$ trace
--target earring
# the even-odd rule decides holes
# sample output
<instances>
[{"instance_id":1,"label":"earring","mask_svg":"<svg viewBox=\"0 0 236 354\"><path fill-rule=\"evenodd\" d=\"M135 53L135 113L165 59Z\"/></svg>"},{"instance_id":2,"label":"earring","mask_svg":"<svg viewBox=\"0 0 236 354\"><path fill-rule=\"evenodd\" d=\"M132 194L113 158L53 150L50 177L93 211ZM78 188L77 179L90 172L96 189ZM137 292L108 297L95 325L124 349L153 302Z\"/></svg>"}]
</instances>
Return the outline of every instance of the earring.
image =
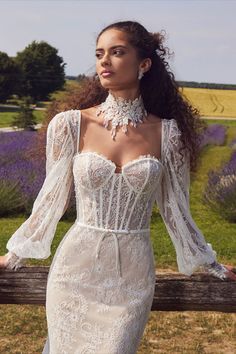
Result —
<instances>
[{"instance_id":1,"label":"earring","mask_svg":"<svg viewBox=\"0 0 236 354\"><path fill-rule=\"evenodd\" d=\"M138 78L140 81L143 76L144 75L142 71L140 69L139 73Z\"/></svg>"}]
</instances>

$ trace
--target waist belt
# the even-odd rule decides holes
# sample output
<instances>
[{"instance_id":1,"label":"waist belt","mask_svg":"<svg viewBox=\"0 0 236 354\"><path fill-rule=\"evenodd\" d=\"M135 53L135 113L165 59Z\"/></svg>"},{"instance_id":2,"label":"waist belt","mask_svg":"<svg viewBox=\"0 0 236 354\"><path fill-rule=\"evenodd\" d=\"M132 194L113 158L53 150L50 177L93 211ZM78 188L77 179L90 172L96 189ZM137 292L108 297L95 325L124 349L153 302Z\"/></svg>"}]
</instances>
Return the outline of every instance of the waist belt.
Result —
<instances>
[{"instance_id":1,"label":"waist belt","mask_svg":"<svg viewBox=\"0 0 236 354\"><path fill-rule=\"evenodd\" d=\"M94 270L95 263L99 256L99 252L101 244L102 241L107 234L111 234L113 237L115 244L116 259L116 263L117 275L121 277L121 267L120 263L119 246L117 235L118 234L132 234L143 233L148 233L150 232L150 228L140 229L128 229L130 228L124 229L112 229L99 227L83 223L79 221L76 221L76 225L77 224L81 226L99 231L102 231L102 233L98 240L95 253L95 259L93 268Z\"/></svg>"}]
</instances>

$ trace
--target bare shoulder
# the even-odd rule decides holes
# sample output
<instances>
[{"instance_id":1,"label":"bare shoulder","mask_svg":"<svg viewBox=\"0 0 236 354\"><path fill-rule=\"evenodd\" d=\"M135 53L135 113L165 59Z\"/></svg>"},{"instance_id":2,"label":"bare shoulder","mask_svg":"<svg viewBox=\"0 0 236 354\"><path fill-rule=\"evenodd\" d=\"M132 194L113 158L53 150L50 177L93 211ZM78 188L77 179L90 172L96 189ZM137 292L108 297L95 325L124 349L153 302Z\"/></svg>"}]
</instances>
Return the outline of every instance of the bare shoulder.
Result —
<instances>
[{"instance_id":1,"label":"bare shoulder","mask_svg":"<svg viewBox=\"0 0 236 354\"><path fill-rule=\"evenodd\" d=\"M82 120L88 122L86 123L90 122L95 121L96 114L96 110L98 106L92 106L94 107L85 108L87 109L83 109L79 110L81 111L81 116Z\"/></svg>"},{"instance_id":2,"label":"bare shoulder","mask_svg":"<svg viewBox=\"0 0 236 354\"><path fill-rule=\"evenodd\" d=\"M150 122L151 123L155 124L159 124L162 120L159 116L149 113L148 118L148 119Z\"/></svg>"},{"instance_id":3,"label":"bare shoulder","mask_svg":"<svg viewBox=\"0 0 236 354\"><path fill-rule=\"evenodd\" d=\"M150 129L156 132L157 133L159 133L161 131L162 125L162 118L159 117L159 116L149 113L149 114L146 121Z\"/></svg>"}]
</instances>

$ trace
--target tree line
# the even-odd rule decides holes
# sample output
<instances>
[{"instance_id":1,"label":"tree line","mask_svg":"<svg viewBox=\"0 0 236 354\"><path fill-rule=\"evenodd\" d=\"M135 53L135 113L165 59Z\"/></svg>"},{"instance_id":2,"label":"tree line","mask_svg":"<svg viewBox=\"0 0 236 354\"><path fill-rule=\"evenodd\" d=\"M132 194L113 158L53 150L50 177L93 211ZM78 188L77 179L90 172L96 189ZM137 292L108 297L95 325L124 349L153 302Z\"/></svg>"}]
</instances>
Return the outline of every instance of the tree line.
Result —
<instances>
[{"instance_id":1,"label":"tree line","mask_svg":"<svg viewBox=\"0 0 236 354\"><path fill-rule=\"evenodd\" d=\"M204 88L210 89L214 89L231 90L235 90L236 88L236 84L232 84L216 83L201 82L191 81L177 81L179 85L179 86L184 87Z\"/></svg>"}]
</instances>

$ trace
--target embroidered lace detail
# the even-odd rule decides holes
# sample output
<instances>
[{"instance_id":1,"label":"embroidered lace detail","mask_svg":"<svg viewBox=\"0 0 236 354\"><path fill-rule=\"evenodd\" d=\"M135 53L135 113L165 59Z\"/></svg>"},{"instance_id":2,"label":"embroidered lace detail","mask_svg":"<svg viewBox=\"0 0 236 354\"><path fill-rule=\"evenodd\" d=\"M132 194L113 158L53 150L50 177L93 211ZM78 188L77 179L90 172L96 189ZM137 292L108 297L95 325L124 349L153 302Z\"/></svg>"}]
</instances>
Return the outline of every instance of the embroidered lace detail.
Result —
<instances>
[{"instance_id":1,"label":"embroidered lace detail","mask_svg":"<svg viewBox=\"0 0 236 354\"><path fill-rule=\"evenodd\" d=\"M25 265L26 260L19 257L15 254L12 252L8 252L8 253L4 255L7 256L7 262L6 269L17 270L21 268L21 267Z\"/></svg>"},{"instance_id":2,"label":"embroidered lace detail","mask_svg":"<svg viewBox=\"0 0 236 354\"><path fill-rule=\"evenodd\" d=\"M207 264L203 266L204 270L218 278L221 278L219 279L223 280L227 279L226 273L228 272L228 269L223 265L215 261L213 263L209 264Z\"/></svg>"},{"instance_id":3,"label":"embroidered lace detail","mask_svg":"<svg viewBox=\"0 0 236 354\"><path fill-rule=\"evenodd\" d=\"M121 271L122 277L117 277L116 269L115 250L112 238L106 237L103 241L100 248L99 257L96 262L96 267L92 271L92 263L97 243L103 231L88 229L84 226L79 228L74 227L57 251L57 259L49 275L47 291L47 313L48 325L51 329L50 338L50 349L55 353L65 353L69 350L74 353L86 350L90 353L124 353L129 354L134 353L142 336L151 307L155 288L155 270L152 249L148 235L140 233L135 235L127 234L121 235L117 233L121 259Z\"/></svg>"},{"instance_id":4,"label":"embroidered lace detail","mask_svg":"<svg viewBox=\"0 0 236 354\"><path fill-rule=\"evenodd\" d=\"M190 170L189 155L185 151L183 164L181 166L181 157L179 150L181 143L180 137L181 133L175 119L167 120L164 126L164 135L167 141L163 152L164 162L163 178L161 184L156 193L156 201L176 251L179 272L190 275L205 263L212 263L216 258L216 253L212 248L211 244L206 242L202 233L194 221L191 215L189 202Z\"/></svg>"},{"instance_id":5,"label":"embroidered lace detail","mask_svg":"<svg viewBox=\"0 0 236 354\"><path fill-rule=\"evenodd\" d=\"M154 191L159 182L162 171L162 167L157 159L153 159L148 156L136 159L129 162L122 167L122 173L118 174L114 173L116 166L113 162L102 155L94 152L82 152L77 154L74 163L73 170L75 183L77 204L79 212L78 217L80 221L86 224L113 229L131 228L136 229L147 228L149 224L151 215L151 211L155 196Z\"/></svg>"},{"instance_id":6,"label":"embroidered lace detail","mask_svg":"<svg viewBox=\"0 0 236 354\"><path fill-rule=\"evenodd\" d=\"M140 155L136 158L129 161L122 166L118 166L121 170L125 168L128 165L135 163L140 160L147 159L151 159L156 161L161 164L162 164L161 159L160 159L153 155L149 154L143 154L145 155ZM91 151L81 151L76 154L75 153L74 159L79 155L88 154L92 154L97 155L107 161L108 161L113 167L114 165L116 170L117 166L115 162L108 158L103 154L99 152ZM122 172L116 172L116 174L120 174Z\"/></svg>"},{"instance_id":7,"label":"embroidered lace detail","mask_svg":"<svg viewBox=\"0 0 236 354\"><path fill-rule=\"evenodd\" d=\"M111 129L112 138L114 139L116 135L116 128L118 125L122 126L122 130L125 134L127 131L127 127L130 119L132 126L136 127L138 123L143 123L144 116L147 116L147 112L144 106L143 100L141 95L137 98L133 100L127 100L121 97L114 97L110 91L105 101L101 103L96 112L96 115L99 116L103 111L104 115L104 121L103 123L106 129L110 120L112 124L112 131Z\"/></svg>"}]
</instances>

